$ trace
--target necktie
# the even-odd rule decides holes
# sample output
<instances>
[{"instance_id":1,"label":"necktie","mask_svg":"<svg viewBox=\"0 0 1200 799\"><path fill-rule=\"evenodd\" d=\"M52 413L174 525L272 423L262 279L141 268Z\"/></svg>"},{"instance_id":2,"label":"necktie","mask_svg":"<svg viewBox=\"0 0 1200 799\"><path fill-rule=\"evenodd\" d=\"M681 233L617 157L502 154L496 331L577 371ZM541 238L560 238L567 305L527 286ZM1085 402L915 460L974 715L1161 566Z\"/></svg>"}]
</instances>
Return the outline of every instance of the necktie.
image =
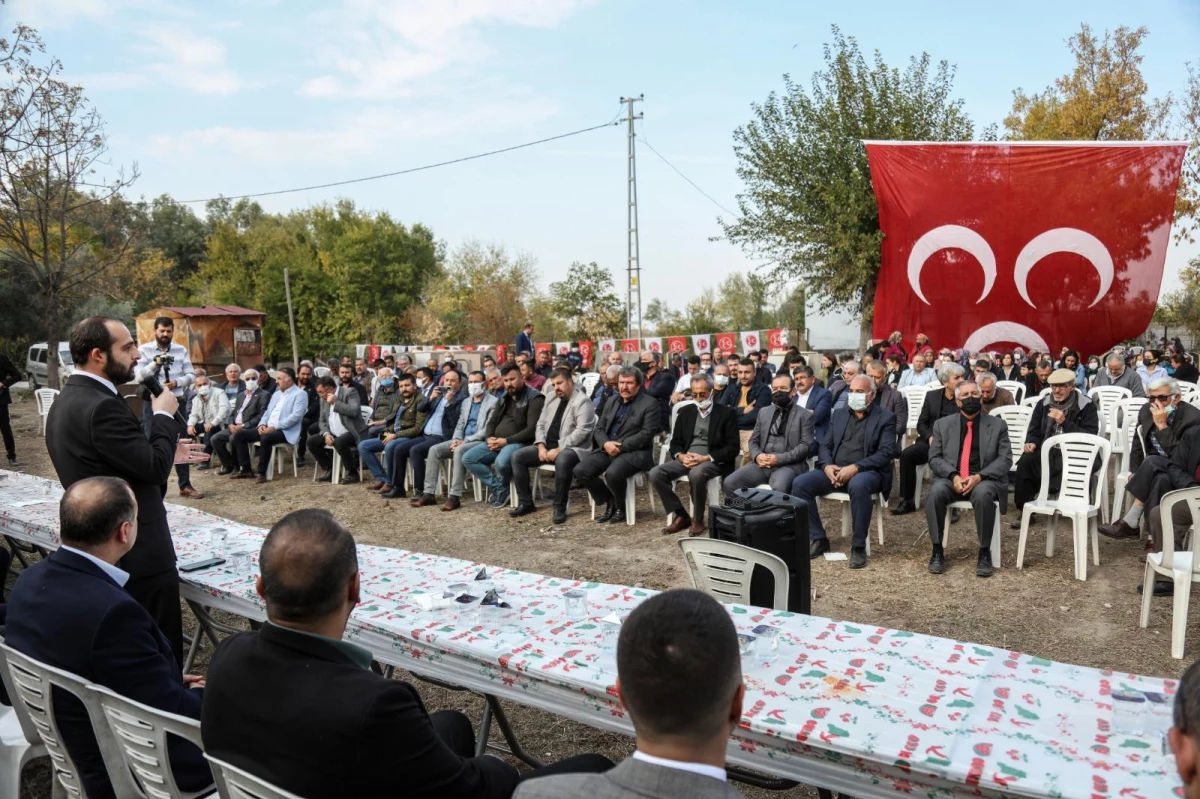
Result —
<instances>
[{"instance_id":1,"label":"necktie","mask_svg":"<svg viewBox=\"0 0 1200 799\"><path fill-rule=\"evenodd\" d=\"M970 456L973 439L973 420L966 420L967 430L963 440L962 451L960 455L959 474L965 480L969 475Z\"/></svg>"}]
</instances>

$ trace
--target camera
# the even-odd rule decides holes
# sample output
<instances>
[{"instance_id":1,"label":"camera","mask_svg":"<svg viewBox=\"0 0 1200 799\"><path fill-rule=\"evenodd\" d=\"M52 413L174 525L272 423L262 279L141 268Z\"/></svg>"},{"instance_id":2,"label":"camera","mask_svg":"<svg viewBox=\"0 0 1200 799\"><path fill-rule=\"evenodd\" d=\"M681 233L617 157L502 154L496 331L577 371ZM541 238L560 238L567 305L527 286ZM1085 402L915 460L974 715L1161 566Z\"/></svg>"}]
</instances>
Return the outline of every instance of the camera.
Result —
<instances>
[{"instance_id":1,"label":"camera","mask_svg":"<svg viewBox=\"0 0 1200 799\"><path fill-rule=\"evenodd\" d=\"M157 356L157 360L161 366L169 366L173 364L175 360L173 356L168 354Z\"/></svg>"}]
</instances>

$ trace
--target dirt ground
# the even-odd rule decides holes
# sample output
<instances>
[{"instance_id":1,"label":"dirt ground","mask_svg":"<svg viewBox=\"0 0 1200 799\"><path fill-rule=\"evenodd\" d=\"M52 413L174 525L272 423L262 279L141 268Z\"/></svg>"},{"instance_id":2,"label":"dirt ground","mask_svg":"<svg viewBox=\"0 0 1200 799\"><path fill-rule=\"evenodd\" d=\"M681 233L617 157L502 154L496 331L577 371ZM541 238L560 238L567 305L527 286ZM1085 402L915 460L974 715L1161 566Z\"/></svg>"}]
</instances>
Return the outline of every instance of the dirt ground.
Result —
<instances>
[{"instance_id":1,"label":"dirt ground","mask_svg":"<svg viewBox=\"0 0 1200 799\"><path fill-rule=\"evenodd\" d=\"M813 561L814 614L997 646L1062 661L1125 672L1176 677L1200 654L1200 640L1190 635L1183 661L1170 657L1170 599L1155 599L1149 629L1138 628L1141 543L1100 539L1100 567L1090 566L1086 583L1074 580L1070 526L1060 522L1056 555L1048 560L1044 554L1044 523L1031 532L1024 570L1015 569L1018 533L1007 525L1014 516L1011 508L1003 523L1003 566L988 580L973 575L977 546L973 519L966 514L953 530L947 550L947 573L935 577L925 571L930 552L923 513L885 518L885 544L880 546L873 526L872 556L867 569L851 573L844 562ZM358 485L313 484L311 465L295 477L288 473L263 486L193 469L192 483L207 496L197 501L181 499L173 476L167 500L266 528L292 509L317 506L330 509L352 530L358 542L411 549L539 573L662 589L690 585L674 536L662 536L663 516L649 511L645 489L638 490L638 520L636 526L599 526L591 521L585 492L572 493L570 519L560 527L551 527L548 508L518 521L474 503L469 491L461 510L445 514L436 507L412 510L404 500L384 501ZM633 750L631 740L507 703L508 716L527 750L548 761L584 751L598 751L617 761ZM11 408L22 471L54 478L31 397L18 398ZM468 694L417 683L430 709L458 708L478 720L483 701ZM31 765L25 797L50 797L45 761ZM840 512L826 503L822 515L835 551L848 552L848 541L838 538ZM748 796L815 796L815 791L803 787L775 793L738 786ZM203 671L208 653L202 652L196 671ZM493 741L503 740L493 725Z\"/></svg>"}]
</instances>

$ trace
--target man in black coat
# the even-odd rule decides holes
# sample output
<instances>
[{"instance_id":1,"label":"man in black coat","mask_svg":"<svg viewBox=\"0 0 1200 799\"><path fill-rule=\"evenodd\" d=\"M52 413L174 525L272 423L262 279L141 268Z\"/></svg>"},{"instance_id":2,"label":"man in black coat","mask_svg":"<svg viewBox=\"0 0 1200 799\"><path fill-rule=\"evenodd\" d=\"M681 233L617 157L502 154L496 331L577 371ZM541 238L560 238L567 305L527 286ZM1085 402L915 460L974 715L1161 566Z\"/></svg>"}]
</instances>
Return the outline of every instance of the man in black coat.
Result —
<instances>
[{"instance_id":1,"label":"man in black coat","mask_svg":"<svg viewBox=\"0 0 1200 799\"><path fill-rule=\"evenodd\" d=\"M460 711L427 712L416 689L404 681L384 678L371 671L372 652L342 639L350 614L361 598L355 542L348 531L325 510L305 509L290 513L273 526L261 549L257 591L265 600L268 620L260 630L230 636L219 644L209 668L202 712L202 734L205 752L308 799L387 796L438 799L504 799L511 795L521 777L515 768L497 757L474 755L475 737L469 720ZM606 770L612 763L598 756L583 756L531 772L530 778L556 772Z\"/></svg>"},{"instance_id":2,"label":"man in black coat","mask_svg":"<svg viewBox=\"0 0 1200 799\"><path fill-rule=\"evenodd\" d=\"M116 385L131 380L140 353L126 326L114 319L90 317L79 322L70 334L70 350L75 369L51 408L46 425L46 446L60 481L66 489L79 480L95 476L118 476L128 482L138 500L138 532L135 544L119 564L130 576L126 589L152 616L182 661L182 624L176 560L163 501L167 481L177 459L197 463L207 459L201 444L184 445L177 456L177 442L185 428L176 416L179 400L168 390L151 400L153 412L148 439L142 425L117 392Z\"/></svg>"},{"instance_id":3,"label":"man in black coat","mask_svg":"<svg viewBox=\"0 0 1200 799\"><path fill-rule=\"evenodd\" d=\"M131 575L117 566L141 538L138 504L126 481L113 477L90 477L74 482L65 493L60 506L61 549L21 572L10 597L5 642L18 652L159 710L199 720L204 680L182 673L181 663L152 617L121 587ZM105 766L84 704L55 688L53 694L53 711L64 745L79 769L84 788L91 799L136 796L132 781L114 787ZM168 740L168 753L174 775L183 791L198 791L212 784L209 768L200 750L181 739Z\"/></svg>"},{"instance_id":4,"label":"man in black coat","mask_svg":"<svg viewBox=\"0 0 1200 799\"><path fill-rule=\"evenodd\" d=\"M678 411L669 446L670 459L650 469L649 480L661 499L666 514L675 516L673 522L662 530L662 534L675 534L686 530L690 536L701 535L706 529L703 521L707 500L707 485L710 480L723 478L733 471L740 444L735 411L727 406L717 405L713 400L713 387L711 375L698 373L692 376L690 387L696 405L688 405ZM695 517L689 516L675 493L674 482L687 476Z\"/></svg>"},{"instance_id":5,"label":"man in black coat","mask_svg":"<svg viewBox=\"0 0 1200 799\"><path fill-rule=\"evenodd\" d=\"M9 406L12 401L10 391L10 387L21 380L21 374L7 355L0 353L0 431L6 450L8 465L13 468L17 468L19 464L16 456L15 441L13 436L9 414Z\"/></svg>"},{"instance_id":6,"label":"man in black coat","mask_svg":"<svg viewBox=\"0 0 1200 799\"><path fill-rule=\"evenodd\" d=\"M663 432L670 428L671 402L671 396L674 390L676 378L672 377L669 372L662 369L661 354L657 352L646 351L641 353L638 368L643 369L644 379L643 391L658 401L660 412L660 428Z\"/></svg>"},{"instance_id":7,"label":"man in black coat","mask_svg":"<svg viewBox=\"0 0 1200 799\"><path fill-rule=\"evenodd\" d=\"M943 387L942 391L931 390L926 392L917 425L917 439L912 444L901 451L899 457L899 501L892 511L892 515L903 515L916 510L915 498L917 469L928 463L934 424L942 418L959 415L960 411L955 398L956 387L965 379L965 370L961 365L954 363L944 363L938 369L938 377ZM898 418L897 425L906 424L905 418Z\"/></svg>"}]
</instances>

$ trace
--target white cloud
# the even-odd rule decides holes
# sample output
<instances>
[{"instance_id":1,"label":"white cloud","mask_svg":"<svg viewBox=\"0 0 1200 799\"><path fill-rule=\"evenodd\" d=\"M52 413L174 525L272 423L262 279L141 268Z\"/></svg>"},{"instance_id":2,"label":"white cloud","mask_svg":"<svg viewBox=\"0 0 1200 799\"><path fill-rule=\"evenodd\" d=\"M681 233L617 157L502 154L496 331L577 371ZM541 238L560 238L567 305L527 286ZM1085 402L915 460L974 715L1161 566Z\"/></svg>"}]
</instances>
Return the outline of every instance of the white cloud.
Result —
<instances>
[{"instance_id":1,"label":"white cloud","mask_svg":"<svg viewBox=\"0 0 1200 799\"><path fill-rule=\"evenodd\" d=\"M340 7L313 15L312 23L326 44L317 48L318 62L331 71L305 83L300 91L311 96L345 95L374 99L393 98L410 92L413 83L453 67L480 62L491 55L482 32L487 26L496 25L550 29L559 26L571 13L593 0L342 0Z\"/></svg>"},{"instance_id":2,"label":"white cloud","mask_svg":"<svg viewBox=\"0 0 1200 799\"><path fill-rule=\"evenodd\" d=\"M150 24L136 29L143 42L138 47L152 59L144 68L162 81L202 94L232 94L243 86L237 75L226 63L227 53L225 45L215 39L191 33L176 25L164 24Z\"/></svg>"}]
</instances>

